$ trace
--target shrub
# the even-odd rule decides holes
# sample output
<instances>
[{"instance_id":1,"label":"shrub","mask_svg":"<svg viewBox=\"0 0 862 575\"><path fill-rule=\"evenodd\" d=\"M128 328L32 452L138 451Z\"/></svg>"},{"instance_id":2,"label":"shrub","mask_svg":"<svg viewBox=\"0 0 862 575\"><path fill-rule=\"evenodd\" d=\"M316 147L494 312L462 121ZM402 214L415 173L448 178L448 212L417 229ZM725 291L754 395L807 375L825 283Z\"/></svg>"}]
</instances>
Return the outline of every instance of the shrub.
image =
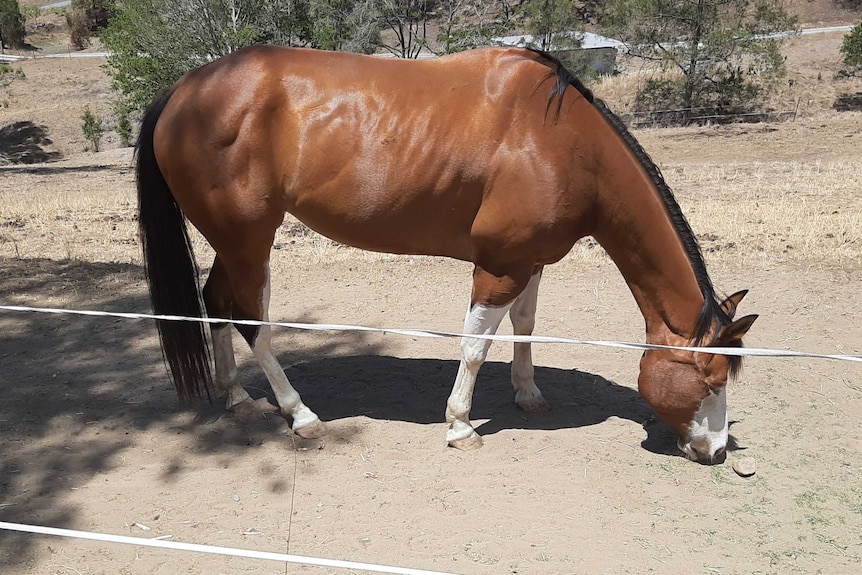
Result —
<instances>
[{"instance_id":1,"label":"shrub","mask_svg":"<svg viewBox=\"0 0 862 575\"><path fill-rule=\"evenodd\" d=\"M24 80L26 77L22 69L13 67L6 63L0 61L0 87L4 87L9 85L15 80Z\"/></svg>"},{"instance_id":2,"label":"shrub","mask_svg":"<svg viewBox=\"0 0 862 575\"><path fill-rule=\"evenodd\" d=\"M129 119L129 112L125 107L119 106L116 111L117 115L117 120L116 131L120 138L122 147L128 147L132 145L132 125Z\"/></svg>"},{"instance_id":3,"label":"shrub","mask_svg":"<svg viewBox=\"0 0 862 575\"><path fill-rule=\"evenodd\" d=\"M94 152L99 152L100 143L104 130L102 119L92 113L89 106L86 106L82 118L82 130L86 139L92 143Z\"/></svg>"},{"instance_id":4,"label":"shrub","mask_svg":"<svg viewBox=\"0 0 862 575\"><path fill-rule=\"evenodd\" d=\"M846 66L858 72L862 69L862 22L851 30L844 38L840 50L843 55L843 61Z\"/></svg>"},{"instance_id":5,"label":"shrub","mask_svg":"<svg viewBox=\"0 0 862 575\"><path fill-rule=\"evenodd\" d=\"M116 2L113 0L72 0L71 6L75 9L81 10L85 15L87 27L90 33L97 33L104 29L108 26L109 22L116 14Z\"/></svg>"},{"instance_id":6,"label":"shrub","mask_svg":"<svg viewBox=\"0 0 862 575\"><path fill-rule=\"evenodd\" d=\"M69 32L71 46L79 50L85 48L89 43L90 37L90 33L87 16L81 8L73 7L66 11L65 16Z\"/></svg>"}]
</instances>

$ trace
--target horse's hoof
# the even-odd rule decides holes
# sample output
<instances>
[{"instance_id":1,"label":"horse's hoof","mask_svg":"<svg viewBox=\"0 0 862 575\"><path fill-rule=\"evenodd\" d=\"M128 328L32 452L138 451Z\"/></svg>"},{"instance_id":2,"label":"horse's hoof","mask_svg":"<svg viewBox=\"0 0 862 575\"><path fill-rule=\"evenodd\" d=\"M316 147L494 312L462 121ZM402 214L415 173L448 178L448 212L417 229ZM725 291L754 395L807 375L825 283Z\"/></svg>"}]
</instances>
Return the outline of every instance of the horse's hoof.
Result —
<instances>
[{"instance_id":1,"label":"horse's hoof","mask_svg":"<svg viewBox=\"0 0 862 575\"><path fill-rule=\"evenodd\" d=\"M483 441L480 435L474 433L466 438L449 440L448 445L461 451L473 451L483 447Z\"/></svg>"},{"instance_id":2,"label":"horse's hoof","mask_svg":"<svg viewBox=\"0 0 862 575\"><path fill-rule=\"evenodd\" d=\"M516 401L516 405L523 410L527 412L548 412L551 408L550 404L541 396Z\"/></svg>"},{"instance_id":3,"label":"horse's hoof","mask_svg":"<svg viewBox=\"0 0 862 575\"><path fill-rule=\"evenodd\" d=\"M316 421L298 428L293 429L294 433L300 437L306 439L317 439L323 437L327 431L325 423L317 419Z\"/></svg>"},{"instance_id":4,"label":"horse's hoof","mask_svg":"<svg viewBox=\"0 0 862 575\"><path fill-rule=\"evenodd\" d=\"M253 415L263 414L276 412L278 408L270 403L266 398L260 398L256 400L249 398L241 402L228 407L228 410L241 417L245 417Z\"/></svg>"}]
</instances>

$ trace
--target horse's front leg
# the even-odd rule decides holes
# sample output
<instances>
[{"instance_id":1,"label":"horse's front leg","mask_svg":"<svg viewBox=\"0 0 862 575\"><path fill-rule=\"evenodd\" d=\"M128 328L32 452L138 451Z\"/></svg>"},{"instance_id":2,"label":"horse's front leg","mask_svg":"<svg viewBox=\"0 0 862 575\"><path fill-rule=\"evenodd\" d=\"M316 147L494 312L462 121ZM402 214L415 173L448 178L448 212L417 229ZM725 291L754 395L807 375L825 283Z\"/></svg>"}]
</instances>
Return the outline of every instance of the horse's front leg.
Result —
<instances>
[{"instance_id":1,"label":"horse's front leg","mask_svg":"<svg viewBox=\"0 0 862 575\"><path fill-rule=\"evenodd\" d=\"M522 293L529 283L534 267L522 264L508 265L495 259L499 251L494 244L487 250L479 249L483 242L477 242L477 262L473 274L473 286L471 300L465 320L463 334L493 335L518 296ZM477 374L486 357L491 344L491 340L463 337L461 343L462 356L455 383L447 404L446 417L449 427L446 438L450 446L465 450L475 449L482 446L482 440L470 424L469 417ZM505 269L504 273L488 271L479 261L490 262L496 270Z\"/></svg>"},{"instance_id":2,"label":"horse's front leg","mask_svg":"<svg viewBox=\"0 0 862 575\"><path fill-rule=\"evenodd\" d=\"M482 446L482 440L470 424L469 417L477 374L486 357L491 344L490 340L465 337L461 339L461 360L455 382L447 403L446 419L449 424L446 438L449 445L465 451L477 449ZM465 319L463 333L474 334L491 335L495 333L510 306L492 306L480 304L471 304Z\"/></svg>"}]
</instances>

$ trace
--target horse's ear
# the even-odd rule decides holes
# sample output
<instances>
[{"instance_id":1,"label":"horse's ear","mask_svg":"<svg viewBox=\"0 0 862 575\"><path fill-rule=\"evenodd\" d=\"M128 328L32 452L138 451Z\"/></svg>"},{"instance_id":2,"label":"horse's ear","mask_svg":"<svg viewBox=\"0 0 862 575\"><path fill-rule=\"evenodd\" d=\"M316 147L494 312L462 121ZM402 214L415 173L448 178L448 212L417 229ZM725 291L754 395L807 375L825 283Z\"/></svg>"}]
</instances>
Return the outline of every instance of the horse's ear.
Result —
<instances>
[{"instance_id":1,"label":"horse's ear","mask_svg":"<svg viewBox=\"0 0 862 575\"><path fill-rule=\"evenodd\" d=\"M758 317L758 315L748 315L724 327L719 334L718 343L719 346L727 346L732 343L739 343Z\"/></svg>"},{"instance_id":2,"label":"horse's ear","mask_svg":"<svg viewBox=\"0 0 862 575\"><path fill-rule=\"evenodd\" d=\"M747 294L749 290L741 290L726 298L720 305L723 312L731 319L734 317L738 305Z\"/></svg>"}]
</instances>

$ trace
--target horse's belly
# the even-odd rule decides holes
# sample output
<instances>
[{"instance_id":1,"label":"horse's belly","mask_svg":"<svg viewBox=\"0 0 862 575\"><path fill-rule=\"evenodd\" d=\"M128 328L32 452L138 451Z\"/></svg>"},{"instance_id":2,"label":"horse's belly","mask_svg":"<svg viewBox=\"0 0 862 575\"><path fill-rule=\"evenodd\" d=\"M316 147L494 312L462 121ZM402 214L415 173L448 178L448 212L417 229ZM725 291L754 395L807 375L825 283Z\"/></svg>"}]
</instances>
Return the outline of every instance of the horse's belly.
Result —
<instances>
[{"instance_id":1,"label":"horse's belly","mask_svg":"<svg viewBox=\"0 0 862 575\"><path fill-rule=\"evenodd\" d=\"M475 212L466 206L448 205L443 201L434 206L432 201L404 204L394 200L389 202L360 196L335 199L321 203L313 201L298 202L291 211L294 216L313 230L335 241L358 248L385 253L446 256L464 260L470 260L470 229Z\"/></svg>"}]
</instances>

